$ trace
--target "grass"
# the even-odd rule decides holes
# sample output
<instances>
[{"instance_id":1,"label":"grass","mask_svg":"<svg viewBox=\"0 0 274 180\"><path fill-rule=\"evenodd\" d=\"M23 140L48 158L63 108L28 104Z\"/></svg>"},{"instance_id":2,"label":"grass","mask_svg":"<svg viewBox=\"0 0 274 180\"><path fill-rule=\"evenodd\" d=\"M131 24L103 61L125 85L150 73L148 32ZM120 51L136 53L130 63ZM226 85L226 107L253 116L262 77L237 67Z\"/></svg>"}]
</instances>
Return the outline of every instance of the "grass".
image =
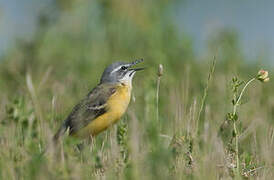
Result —
<instances>
[{"instance_id":1,"label":"grass","mask_svg":"<svg viewBox=\"0 0 274 180\"><path fill-rule=\"evenodd\" d=\"M71 6L65 6L60 11L60 16L52 21L44 17L39 22L39 27L34 39L29 42L20 41L17 46L0 59L0 179L205 179L231 179L235 178L274 179L273 169L274 159L273 149L274 143L274 101L272 81L262 84L253 82L251 88L242 89L245 83L238 79L252 79L258 70L266 65L251 63L241 55L242 51L234 32L224 30L214 39L209 39L207 55L200 58L193 51L191 38L177 30L170 19L170 2L160 0L157 5L146 2L146 7L136 1L133 8L131 3L123 1L123 6L117 1L76 2ZM51 139L74 105L96 85L105 66L118 59L129 61L143 56L146 71L136 74L133 84L133 92L135 101L131 102L126 114L118 123L99 135L91 142L87 140L83 142L65 135L57 147L52 146ZM213 53L209 50L219 46L218 55L212 61ZM164 72L160 78L157 74L159 64L163 64ZM80 152L76 145L80 143L84 143ZM47 148L47 154L40 155Z\"/></svg>"},{"instance_id":2,"label":"grass","mask_svg":"<svg viewBox=\"0 0 274 180\"><path fill-rule=\"evenodd\" d=\"M273 143L273 128L269 127L262 131L269 123L267 118L263 120L261 116L266 117L264 105L258 105L256 99L263 91L259 88L250 93L257 94L254 99L243 106L243 110L236 116L241 116L241 122L251 118L250 124L240 124L237 120L237 130L239 134L235 131L235 122L234 131L237 137L235 155L232 147L225 144L231 140L224 140L217 135L225 114L214 110L214 102L205 101L203 96L200 108L204 102L205 112L201 114L196 99L190 98L189 105L183 103L181 97L187 89L168 89L169 94L167 98L160 93L158 97L162 100L166 98L171 100L165 100L166 104L159 104L160 112L159 121L155 115L157 110L153 94L147 94L135 86L136 101L131 103L128 112L119 123L97 137L93 143L85 142L82 151L77 150L78 141L65 136L63 142L57 149L50 147L48 152L41 157L41 153L50 143L53 134L60 124L61 120L68 114L66 113L59 117L58 103L65 101L60 98L49 100L47 110L40 108L43 103L38 94L29 74L26 75L26 82L27 94L16 97L6 105L6 111L2 112L1 135L1 179L34 179L41 177L48 179L66 179L75 178L87 179L92 178L123 179L137 179L142 178L146 179L157 178L163 179L174 178L190 178L201 179L205 176L209 178L230 178L236 176L231 169L236 168L242 177L252 177L262 179L273 175L271 171L273 163L271 159ZM208 99L212 98L210 86L207 86ZM198 126L201 130L194 139L193 135ZM247 137L240 139L240 134L244 134L249 131ZM217 75L212 82L212 86L216 86ZM199 127L196 122L202 117L203 119ZM151 87L151 91L155 92L157 84ZM253 108L257 108L258 112L252 114ZM238 106L243 94L239 97L237 102ZM186 105L186 114L181 112ZM228 125L223 131L230 130ZM213 75L212 66L209 74ZM164 116L160 115L164 113L169 113ZM157 127L162 126L162 131ZM162 85L162 89L168 88ZM163 85L165 80L163 75Z\"/></svg>"}]
</instances>

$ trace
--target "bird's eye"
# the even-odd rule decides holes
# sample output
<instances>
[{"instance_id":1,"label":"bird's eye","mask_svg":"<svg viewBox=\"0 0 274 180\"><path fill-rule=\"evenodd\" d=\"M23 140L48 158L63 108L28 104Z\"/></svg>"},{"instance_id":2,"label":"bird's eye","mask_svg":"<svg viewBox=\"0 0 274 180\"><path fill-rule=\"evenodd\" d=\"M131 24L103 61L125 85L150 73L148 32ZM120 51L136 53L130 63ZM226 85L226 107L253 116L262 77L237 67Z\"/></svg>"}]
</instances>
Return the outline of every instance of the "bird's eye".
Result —
<instances>
[{"instance_id":1,"label":"bird's eye","mask_svg":"<svg viewBox=\"0 0 274 180\"><path fill-rule=\"evenodd\" d=\"M128 68L126 66L122 66L121 68L122 70L126 70Z\"/></svg>"}]
</instances>

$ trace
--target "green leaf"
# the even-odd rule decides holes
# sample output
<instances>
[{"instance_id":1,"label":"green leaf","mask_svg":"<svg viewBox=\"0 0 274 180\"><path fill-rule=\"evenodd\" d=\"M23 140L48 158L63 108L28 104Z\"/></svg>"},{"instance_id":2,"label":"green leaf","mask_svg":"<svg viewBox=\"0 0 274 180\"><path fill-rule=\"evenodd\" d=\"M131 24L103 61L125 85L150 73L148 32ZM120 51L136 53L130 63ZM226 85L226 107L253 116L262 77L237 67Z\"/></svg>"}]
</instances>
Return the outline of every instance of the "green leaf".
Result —
<instances>
[{"instance_id":1,"label":"green leaf","mask_svg":"<svg viewBox=\"0 0 274 180\"><path fill-rule=\"evenodd\" d=\"M229 113L227 115L227 120L232 121L237 121L238 119L238 115L237 114Z\"/></svg>"}]
</instances>

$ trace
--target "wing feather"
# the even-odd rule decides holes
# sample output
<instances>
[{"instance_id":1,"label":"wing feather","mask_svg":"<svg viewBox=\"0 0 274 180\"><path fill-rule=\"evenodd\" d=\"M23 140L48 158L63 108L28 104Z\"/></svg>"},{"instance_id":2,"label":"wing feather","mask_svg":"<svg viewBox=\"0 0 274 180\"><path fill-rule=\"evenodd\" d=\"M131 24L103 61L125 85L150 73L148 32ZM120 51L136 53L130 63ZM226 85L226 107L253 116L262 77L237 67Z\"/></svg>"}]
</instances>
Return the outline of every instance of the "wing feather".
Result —
<instances>
[{"instance_id":1,"label":"wing feather","mask_svg":"<svg viewBox=\"0 0 274 180\"><path fill-rule=\"evenodd\" d=\"M111 95L115 93L116 89L114 85L112 84L106 84L102 85L102 84L96 87L82 100L75 106L70 114L67 119L67 124L70 130L69 131L70 134L74 134L76 132L80 129L84 127L99 116L107 112L107 101Z\"/></svg>"}]
</instances>

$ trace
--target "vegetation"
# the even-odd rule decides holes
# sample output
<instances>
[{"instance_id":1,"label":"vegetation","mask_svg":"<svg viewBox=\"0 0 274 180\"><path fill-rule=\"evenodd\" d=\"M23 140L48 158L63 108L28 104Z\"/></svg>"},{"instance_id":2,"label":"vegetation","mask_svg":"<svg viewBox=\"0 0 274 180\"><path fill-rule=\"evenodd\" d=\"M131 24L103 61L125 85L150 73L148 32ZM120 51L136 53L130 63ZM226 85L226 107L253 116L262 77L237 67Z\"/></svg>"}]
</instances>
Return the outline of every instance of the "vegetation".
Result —
<instances>
[{"instance_id":1,"label":"vegetation","mask_svg":"<svg viewBox=\"0 0 274 180\"><path fill-rule=\"evenodd\" d=\"M274 163L274 123L273 82L261 84L268 79L264 71L257 72L266 65L262 56L256 61L249 61L243 55L236 32L224 28L208 39L208 52L201 59L195 54L190 37L177 27L172 10L182 2L159 0L156 4L151 1L71 1L58 0L54 6L41 12L36 33L31 41L18 40L17 45L0 59L0 179L152 179L226 179L239 178L274 179ZM133 97L127 113L120 122L98 136L91 142L87 141L79 148L80 141L66 136L58 147L53 147L50 142L53 135L76 103L96 85L103 70L110 63L118 60L131 61L137 58L143 58L147 70L137 74L134 80ZM240 80L251 79L252 83ZM269 75L273 73L268 65Z\"/></svg>"}]
</instances>

